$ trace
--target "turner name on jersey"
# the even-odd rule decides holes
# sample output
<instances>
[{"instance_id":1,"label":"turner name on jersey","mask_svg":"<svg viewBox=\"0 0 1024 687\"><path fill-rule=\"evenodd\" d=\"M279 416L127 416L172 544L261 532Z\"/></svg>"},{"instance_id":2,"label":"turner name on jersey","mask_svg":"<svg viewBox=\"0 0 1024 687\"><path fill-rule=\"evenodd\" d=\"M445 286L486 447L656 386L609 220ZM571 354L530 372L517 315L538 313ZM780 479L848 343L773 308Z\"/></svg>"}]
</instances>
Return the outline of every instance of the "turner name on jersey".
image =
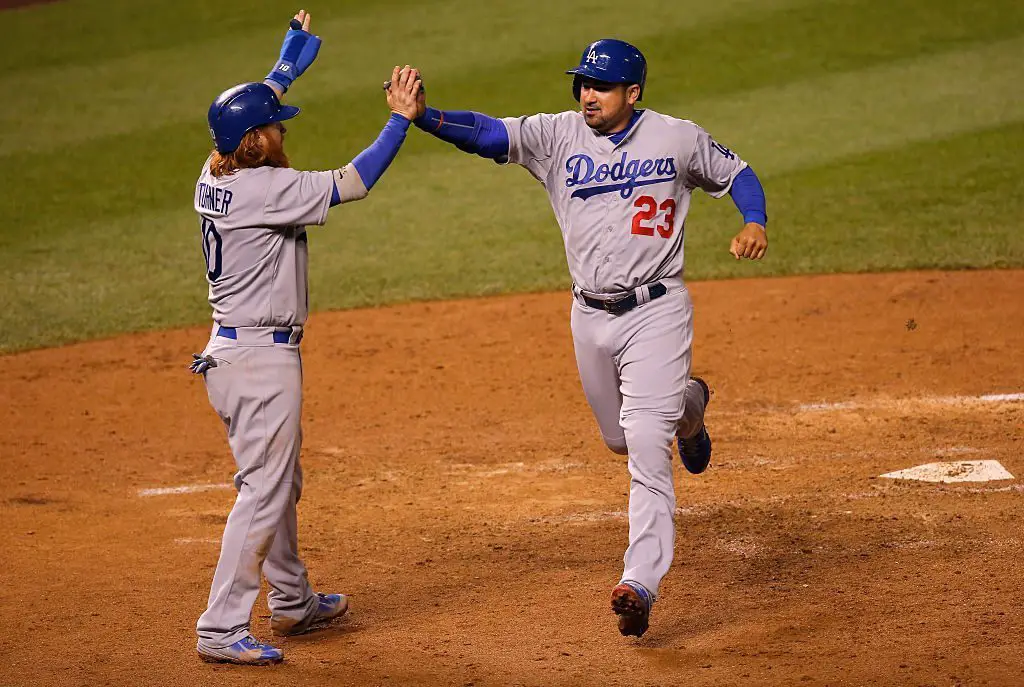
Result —
<instances>
[{"instance_id":1,"label":"turner name on jersey","mask_svg":"<svg viewBox=\"0 0 1024 687\"><path fill-rule=\"evenodd\" d=\"M233 191L211 185L204 182L198 182L196 186L195 206L199 209L201 209L220 214L228 214L233 196Z\"/></svg>"}]
</instances>

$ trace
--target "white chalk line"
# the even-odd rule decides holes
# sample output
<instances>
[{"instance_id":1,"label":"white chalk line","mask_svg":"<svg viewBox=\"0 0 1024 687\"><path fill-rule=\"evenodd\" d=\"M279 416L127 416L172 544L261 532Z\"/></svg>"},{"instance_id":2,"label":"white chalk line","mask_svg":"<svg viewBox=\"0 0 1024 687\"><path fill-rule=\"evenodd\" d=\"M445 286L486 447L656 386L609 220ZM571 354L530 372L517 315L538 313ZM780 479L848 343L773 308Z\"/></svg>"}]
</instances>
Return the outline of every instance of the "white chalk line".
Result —
<instances>
[{"instance_id":1,"label":"white chalk line","mask_svg":"<svg viewBox=\"0 0 1024 687\"><path fill-rule=\"evenodd\" d=\"M140 489L137 493L139 497L143 497L169 495L193 493L215 490L228 489L232 489L234 485L230 484L197 484L168 487Z\"/></svg>"},{"instance_id":2,"label":"white chalk line","mask_svg":"<svg viewBox=\"0 0 1024 687\"><path fill-rule=\"evenodd\" d=\"M1011 403L1024 401L1024 393L1007 393L1005 394L987 394L975 396L956 396L920 397L901 399L879 399L867 401L824 402L816 403L804 403L797 406L797 412L818 412L840 410L865 409L880 409L897 407L910 404L937 406L949 406L997 403Z\"/></svg>"},{"instance_id":3,"label":"white chalk line","mask_svg":"<svg viewBox=\"0 0 1024 687\"><path fill-rule=\"evenodd\" d=\"M215 538L193 538L186 537L182 538L177 538L174 540L176 544L182 545L199 544L220 544L222 540Z\"/></svg>"}]
</instances>

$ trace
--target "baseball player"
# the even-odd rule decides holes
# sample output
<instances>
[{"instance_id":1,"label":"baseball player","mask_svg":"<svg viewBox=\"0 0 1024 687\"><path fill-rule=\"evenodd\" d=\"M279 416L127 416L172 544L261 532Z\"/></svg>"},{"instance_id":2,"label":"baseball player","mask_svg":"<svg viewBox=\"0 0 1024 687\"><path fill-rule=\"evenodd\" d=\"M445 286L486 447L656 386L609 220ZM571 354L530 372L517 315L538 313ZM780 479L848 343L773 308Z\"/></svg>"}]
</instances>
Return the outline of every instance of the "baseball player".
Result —
<instances>
[{"instance_id":1,"label":"baseball player","mask_svg":"<svg viewBox=\"0 0 1024 687\"><path fill-rule=\"evenodd\" d=\"M581 383L606 445L617 454L627 455L631 482L629 501L629 542L620 583L613 588L611 603L621 634L641 636L648 627L650 610L673 557L675 503L670 445L675 437L684 467L693 474L706 470L713 450L703 417L711 395L705 381L690 376L693 329L691 300L683 280L684 227L692 192L698 188L717 198L730 194L743 216L744 226L730 244L733 257L761 260L767 248L765 197L757 177L746 163L693 122L635 107L645 93L646 60L636 47L620 40L602 39L586 47L577 66L567 71L580 110L496 119L474 112L425 109L415 126L463 150L502 163L521 164L544 186L562 233L573 289L571 327Z\"/></svg>"},{"instance_id":2,"label":"baseball player","mask_svg":"<svg viewBox=\"0 0 1024 687\"><path fill-rule=\"evenodd\" d=\"M261 570L269 584L270 626L276 636L307 632L348 611L345 595L314 593L298 553L296 507L303 486L299 459L301 442L302 368L299 347L308 310L308 240L305 226L325 224L329 207L364 199L397 154L412 119L423 112L416 96L421 84L417 70L394 68L387 100L392 113L376 141L341 169L312 172L291 169L283 147L285 121L299 114L299 108L281 104L279 98L315 59L321 40L309 32L311 16L301 10L291 22L278 60L264 83L244 83L224 92L209 107L208 121L215 148L204 164L195 189L194 207L200 218L202 245L214 322L211 337L203 355L194 355L193 372L203 375L210 403L226 425L229 444L239 470L233 479L238 495L226 523L207 608L197 622L198 652L203 661L266 665L284 660L282 650L256 640L250 632L250 614L259 590Z\"/></svg>"}]
</instances>

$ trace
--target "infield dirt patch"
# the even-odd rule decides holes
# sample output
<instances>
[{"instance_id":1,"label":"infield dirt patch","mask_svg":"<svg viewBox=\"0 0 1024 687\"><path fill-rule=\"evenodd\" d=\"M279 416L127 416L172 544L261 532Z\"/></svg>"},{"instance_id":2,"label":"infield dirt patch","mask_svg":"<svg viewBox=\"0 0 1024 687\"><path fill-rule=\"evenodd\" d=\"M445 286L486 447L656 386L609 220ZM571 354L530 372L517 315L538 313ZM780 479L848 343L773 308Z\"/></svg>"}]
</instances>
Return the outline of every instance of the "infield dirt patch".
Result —
<instances>
[{"instance_id":1,"label":"infield dirt patch","mask_svg":"<svg viewBox=\"0 0 1024 687\"><path fill-rule=\"evenodd\" d=\"M1024 400L977 397L1024 392L1024 271L809 277L691 284L697 321L695 368L714 388L707 422L716 446L712 468L701 478L677 470L677 556L644 639L620 638L608 602L626 543L627 467L604 448L579 388L568 329L569 297L563 293L426 304L313 315L305 342L305 491L300 508L300 545L317 589L352 594L352 615L324 632L284 641L286 664L260 669L202 665L194 654L194 622L204 606L227 511L233 467L221 426L186 363L204 345L207 329L155 333L6 356L0 389L3 543L0 652L5 664L0 685L261 684L620 685L1024 685L1022 487L1019 480L948 486L877 479L881 473L939 460L997 460L1018 478L1023 474ZM269 638L265 602L259 602L252 625L257 636Z\"/></svg>"}]
</instances>

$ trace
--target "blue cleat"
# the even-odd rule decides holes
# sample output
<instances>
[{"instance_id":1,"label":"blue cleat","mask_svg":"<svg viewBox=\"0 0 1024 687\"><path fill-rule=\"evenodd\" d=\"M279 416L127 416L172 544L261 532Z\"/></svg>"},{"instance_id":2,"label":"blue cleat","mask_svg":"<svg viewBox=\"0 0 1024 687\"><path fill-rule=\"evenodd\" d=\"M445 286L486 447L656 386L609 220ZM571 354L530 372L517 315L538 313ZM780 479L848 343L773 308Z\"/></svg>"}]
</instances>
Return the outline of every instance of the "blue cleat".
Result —
<instances>
[{"instance_id":1,"label":"blue cleat","mask_svg":"<svg viewBox=\"0 0 1024 687\"><path fill-rule=\"evenodd\" d=\"M267 644L261 643L250 634L240 640L226 647L220 648L212 648L197 644L197 651L202 661L210 663L227 663L245 665L265 665L279 663L285 658L282 650Z\"/></svg>"},{"instance_id":2,"label":"blue cleat","mask_svg":"<svg viewBox=\"0 0 1024 687\"><path fill-rule=\"evenodd\" d=\"M312 614L303 619L297 621L291 618L283 617L272 617L270 622L272 633L277 636L293 636L320 629L332 620L345 614L349 607L348 598L341 594L327 594L317 593L318 605Z\"/></svg>"},{"instance_id":3,"label":"blue cleat","mask_svg":"<svg viewBox=\"0 0 1024 687\"><path fill-rule=\"evenodd\" d=\"M649 591L639 583L624 581L613 589L611 603L613 612L618 616L618 625L620 633L625 636L631 636L641 637L649 627L649 619L653 598Z\"/></svg>"},{"instance_id":4,"label":"blue cleat","mask_svg":"<svg viewBox=\"0 0 1024 687\"><path fill-rule=\"evenodd\" d=\"M677 437L677 446L684 466L691 474L700 474L706 470L710 462L712 454L712 442L706 428L703 424L697 434L689 438ZM709 388L705 381L698 377L691 377L692 381L700 385L704 394L706 407L710 400L710 393Z\"/></svg>"}]
</instances>

